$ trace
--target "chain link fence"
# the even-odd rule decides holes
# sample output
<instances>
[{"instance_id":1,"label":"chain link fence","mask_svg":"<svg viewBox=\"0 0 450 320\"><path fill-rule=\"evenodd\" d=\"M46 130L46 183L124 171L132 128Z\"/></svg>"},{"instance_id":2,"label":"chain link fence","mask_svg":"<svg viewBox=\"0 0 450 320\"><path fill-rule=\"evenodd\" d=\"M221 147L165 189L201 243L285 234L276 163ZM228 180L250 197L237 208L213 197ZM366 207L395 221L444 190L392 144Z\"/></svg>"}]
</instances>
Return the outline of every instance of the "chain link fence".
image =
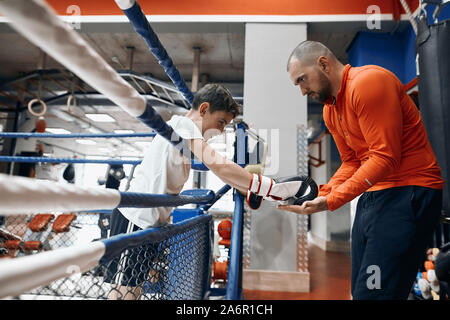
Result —
<instances>
[{"instance_id":1,"label":"chain link fence","mask_svg":"<svg viewBox=\"0 0 450 320\"><path fill-rule=\"evenodd\" d=\"M14 258L49 250L95 241L104 241L107 253L96 267L82 274L77 264L66 269L67 277L58 280L16 297L18 299L102 299L159 300L204 299L210 282L212 235L212 217L208 215L193 218L188 221L159 228L152 228L125 235L119 235L103 240L101 236L107 222L100 214L81 213L76 215L67 228L57 222L69 218L57 215L37 215L33 217L21 216L7 217L1 227L0 246L3 250L2 259ZM40 246L31 250L27 250L30 242L40 242ZM55 230L66 229L57 233ZM31 229L40 230L33 233Z\"/></svg>"}]
</instances>

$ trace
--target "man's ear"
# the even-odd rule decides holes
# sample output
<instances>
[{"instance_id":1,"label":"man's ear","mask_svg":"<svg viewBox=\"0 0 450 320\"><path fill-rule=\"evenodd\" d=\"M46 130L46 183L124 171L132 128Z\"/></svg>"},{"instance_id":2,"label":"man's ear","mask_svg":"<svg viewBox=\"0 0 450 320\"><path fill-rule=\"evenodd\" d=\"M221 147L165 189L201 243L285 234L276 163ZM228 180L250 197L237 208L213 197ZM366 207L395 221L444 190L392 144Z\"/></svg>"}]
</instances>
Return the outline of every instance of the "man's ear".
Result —
<instances>
[{"instance_id":1,"label":"man's ear","mask_svg":"<svg viewBox=\"0 0 450 320\"><path fill-rule=\"evenodd\" d=\"M324 56L320 56L317 61L318 65L319 68L324 72L328 72L329 70L329 62L328 58Z\"/></svg>"},{"instance_id":2,"label":"man's ear","mask_svg":"<svg viewBox=\"0 0 450 320\"><path fill-rule=\"evenodd\" d=\"M210 106L208 102L204 102L202 103L201 103L198 109L199 111L201 116L203 117L209 109Z\"/></svg>"}]
</instances>

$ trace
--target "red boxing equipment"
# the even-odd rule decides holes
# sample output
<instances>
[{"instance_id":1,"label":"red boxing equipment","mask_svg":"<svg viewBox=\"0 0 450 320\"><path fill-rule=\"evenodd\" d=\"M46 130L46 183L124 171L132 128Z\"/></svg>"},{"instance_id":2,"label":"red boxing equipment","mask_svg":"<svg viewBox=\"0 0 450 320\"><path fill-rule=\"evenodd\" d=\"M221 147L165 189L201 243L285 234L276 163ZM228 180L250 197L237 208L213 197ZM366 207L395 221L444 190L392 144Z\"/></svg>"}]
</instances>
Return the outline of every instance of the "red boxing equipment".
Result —
<instances>
[{"instance_id":1,"label":"red boxing equipment","mask_svg":"<svg viewBox=\"0 0 450 320\"><path fill-rule=\"evenodd\" d=\"M40 116L36 119L35 124L36 132L40 133L44 133L46 130L46 121L44 117L42 116Z\"/></svg>"}]
</instances>

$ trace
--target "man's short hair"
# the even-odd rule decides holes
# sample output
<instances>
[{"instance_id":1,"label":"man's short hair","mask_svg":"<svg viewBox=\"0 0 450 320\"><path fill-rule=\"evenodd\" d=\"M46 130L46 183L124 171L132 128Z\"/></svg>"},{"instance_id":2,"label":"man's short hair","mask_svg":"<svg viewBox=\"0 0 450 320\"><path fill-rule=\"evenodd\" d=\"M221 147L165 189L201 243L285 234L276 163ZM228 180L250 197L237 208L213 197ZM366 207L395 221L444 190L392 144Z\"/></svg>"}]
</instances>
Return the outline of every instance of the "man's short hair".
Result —
<instances>
[{"instance_id":1,"label":"man's short hair","mask_svg":"<svg viewBox=\"0 0 450 320\"><path fill-rule=\"evenodd\" d=\"M287 71L289 71L290 66L292 58L294 57L301 62L306 65L311 65L316 62L319 57L322 56L329 57L327 58L337 60L335 56L328 47L323 44L319 42L315 41L306 40L301 42L292 52L288 59L287 67Z\"/></svg>"},{"instance_id":2,"label":"man's short hair","mask_svg":"<svg viewBox=\"0 0 450 320\"><path fill-rule=\"evenodd\" d=\"M240 112L241 106L236 102L232 96L231 92L224 86L219 84L211 83L212 84L207 84L195 93L193 102L191 107L196 111L203 102L208 102L210 105L210 112L212 113L216 111L223 111L232 113L235 118Z\"/></svg>"}]
</instances>

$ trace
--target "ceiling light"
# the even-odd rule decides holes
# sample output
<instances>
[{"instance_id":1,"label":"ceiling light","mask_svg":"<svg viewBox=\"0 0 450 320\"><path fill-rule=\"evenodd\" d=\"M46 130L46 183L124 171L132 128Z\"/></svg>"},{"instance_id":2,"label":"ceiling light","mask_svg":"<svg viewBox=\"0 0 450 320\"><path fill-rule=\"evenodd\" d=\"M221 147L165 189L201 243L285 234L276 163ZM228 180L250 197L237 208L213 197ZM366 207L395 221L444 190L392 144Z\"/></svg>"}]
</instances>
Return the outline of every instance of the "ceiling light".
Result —
<instances>
[{"instance_id":1,"label":"ceiling light","mask_svg":"<svg viewBox=\"0 0 450 320\"><path fill-rule=\"evenodd\" d=\"M71 132L65 129L61 128L46 128L46 132L52 133L55 134L70 134Z\"/></svg>"},{"instance_id":2,"label":"ceiling light","mask_svg":"<svg viewBox=\"0 0 450 320\"><path fill-rule=\"evenodd\" d=\"M80 144L87 145L96 145L97 143L97 142L92 140L86 139L76 139L75 141Z\"/></svg>"},{"instance_id":3,"label":"ceiling light","mask_svg":"<svg viewBox=\"0 0 450 320\"><path fill-rule=\"evenodd\" d=\"M96 122L115 122L116 120L114 118L107 114L85 114L86 117Z\"/></svg>"},{"instance_id":4,"label":"ceiling light","mask_svg":"<svg viewBox=\"0 0 450 320\"><path fill-rule=\"evenodd\" d=\"M114 133L119 134L131 134L135 132L134 130L128 129L118 129L114 130Z\"/></svg>"}]
</instances>

